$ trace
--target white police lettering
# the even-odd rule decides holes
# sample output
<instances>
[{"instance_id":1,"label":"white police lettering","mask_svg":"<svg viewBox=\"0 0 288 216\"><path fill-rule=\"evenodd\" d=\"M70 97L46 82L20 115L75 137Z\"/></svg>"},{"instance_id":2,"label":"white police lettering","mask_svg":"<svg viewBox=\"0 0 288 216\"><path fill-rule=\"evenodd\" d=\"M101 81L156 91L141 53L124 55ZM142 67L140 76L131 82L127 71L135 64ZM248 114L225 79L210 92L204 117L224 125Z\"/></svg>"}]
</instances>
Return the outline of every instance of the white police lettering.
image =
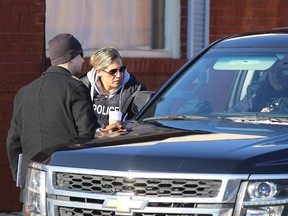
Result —
<instances>
[{"instance_id":1,"label":"white police lettering","mask_svg":"<svg viewBox=\"0 0 288 216\"><path fill-rule=\"evenodd\" d=\"M98 105L93 104L94 112L95 110L97 114L106 115L110 114L109 113L109 111L120 111L119 107L109 107Z\"/></svg>"}]
</instances>

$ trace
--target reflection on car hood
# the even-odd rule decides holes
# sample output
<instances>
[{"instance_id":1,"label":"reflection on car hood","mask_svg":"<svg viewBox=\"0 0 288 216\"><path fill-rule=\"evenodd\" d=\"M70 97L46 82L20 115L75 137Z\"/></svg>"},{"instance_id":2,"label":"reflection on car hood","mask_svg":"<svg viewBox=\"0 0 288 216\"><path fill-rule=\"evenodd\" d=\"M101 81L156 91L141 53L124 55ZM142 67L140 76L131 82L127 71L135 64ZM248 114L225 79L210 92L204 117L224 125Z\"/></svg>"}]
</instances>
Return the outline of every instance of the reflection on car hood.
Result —
<instances>
[{"instance_id":1,"label":"reflection on car hood","mask_svg":"<svg viewBox=\"0 0 288 216\"><path fill-rule=\"evenodd\" d=\"M273 173L275 169L279 174L279 169L285 170L288 163L287 154L288 135L287 131L277 125L254 125L242 123L197 121L183 121L160 121L155 124L145 124L131 123L127 126L132 130L126 135L108 138L95 139L88 142L68 145L64 147L56 147L52 150L41 152L41 156L46 155L49 157L52 152L54 152L48 163L52 165L81 168L141 171L192 173L213 173L221 172L222 173ZM48 158L41 158L38 154L34 159L42 162ZM266 161L268 157L271 161ZM274 166L278 166L277 170Z\"/></svg>"}]
</instances>

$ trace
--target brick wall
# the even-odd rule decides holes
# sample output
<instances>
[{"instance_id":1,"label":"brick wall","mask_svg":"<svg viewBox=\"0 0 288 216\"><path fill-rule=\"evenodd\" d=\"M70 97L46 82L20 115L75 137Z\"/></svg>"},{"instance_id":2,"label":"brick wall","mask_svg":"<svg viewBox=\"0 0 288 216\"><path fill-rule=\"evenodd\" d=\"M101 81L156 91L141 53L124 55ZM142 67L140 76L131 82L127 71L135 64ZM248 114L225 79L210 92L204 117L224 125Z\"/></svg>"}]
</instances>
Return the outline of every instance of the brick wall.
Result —
<instances>
[{"instance_id":1,"label":"brick wall","mask_svg":"<svg viewBox=\"0 0 288 216\"><path fill-rule=\"evenodd\" d=\"M271 28L288 26L288 0L240 0L210 0L210 43L226 35L231 34L248 31L257 30L269 29Z\"/></svg>"},{"instance_id":2,"label":"brick wall","mask_svg":"<svg viewBox=\"0 0 288 216\"><path fill-rule=\"evenodd\" d=\"M15 186L12 180L7 160L5 144L12 113L13 99L16 92L23 86L39 76L41 72L48 66L47 61L43 56L44 34L44 0L0 0L0 109L0 187L0 212L20 209L18 198L19 191ZM273 27L288 26L288 0L275 0L271 1L263 0L210 0L211 11L210 12L210 42L214 41L228 34L235 33L257 29L264 29ZM125 63L129 66L129 71L136 76L152 90L156 90L178 69L186 62L186 42L187 8L187 0L181 0L181 59L140 59L128 58L124 59ZM87 59L83 67L83 71L87 71L90 67Z\"/></svg>"},{"instance_id":3,"label":"brick wall","mask_svg":"<svg viewBox=\"0 0 288 216\"><path fill-rule=\"evenodd\" d=\"M18 201L19 191L12 180L9 167L7 161L6 147L5 146L7 133L10 123L12 112L13 100L15 93L18 89L32 80L39 76L41 68L43 45L43 8L42 1L36 0L27 0L17 1L1 0L0 3L0 84L0 163L0 195L0 211L13 210L19 209L20 206Z\"/></svg>"}]
</instances>

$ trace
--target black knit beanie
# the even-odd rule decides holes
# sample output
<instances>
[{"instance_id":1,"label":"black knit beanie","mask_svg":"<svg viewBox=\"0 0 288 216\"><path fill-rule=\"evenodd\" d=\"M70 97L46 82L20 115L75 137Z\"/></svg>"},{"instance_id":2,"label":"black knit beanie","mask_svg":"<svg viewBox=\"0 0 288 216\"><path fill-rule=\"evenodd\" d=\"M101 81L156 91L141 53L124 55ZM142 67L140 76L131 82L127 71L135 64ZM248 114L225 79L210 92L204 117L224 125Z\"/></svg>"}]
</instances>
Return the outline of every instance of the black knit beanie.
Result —
<instances>
[{"instance_id":1,"label":"black knit beanie","mask_svg":"<svg viewBox=\"0 0 288 216\"><path fill-rule=\"evenodd\" d=\"M78 55L81 54L83 57L83 51L82 47L80 43L74 36L70 34L63 33L57 35L48 42L49 48L49 54L52 66L53 65L57 65L68 62L69 61L74 58Z\"/></svg>"}]
</instances>

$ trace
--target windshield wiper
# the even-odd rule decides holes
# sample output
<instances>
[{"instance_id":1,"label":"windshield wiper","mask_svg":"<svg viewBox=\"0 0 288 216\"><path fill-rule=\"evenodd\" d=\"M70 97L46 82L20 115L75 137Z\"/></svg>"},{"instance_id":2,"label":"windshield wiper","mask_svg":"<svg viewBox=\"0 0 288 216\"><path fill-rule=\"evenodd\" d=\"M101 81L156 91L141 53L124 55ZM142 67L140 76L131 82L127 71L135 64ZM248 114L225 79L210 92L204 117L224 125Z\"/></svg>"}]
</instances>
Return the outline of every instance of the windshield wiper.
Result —
<instances>
[{"instance_id":1,"label":"windshield wiper","mask_svg":"<svg viewBox=\"0 0 288 216\"><path fill-rule=\"evenodd\" d=\"M272 124L275 123L288 123L288 121L287 117L281 117L269 116L259 115L255 115L253 116L241 116L225 117L221 117L221 121L230 120L236 122L247 122L264 123Z\"/></svg>"},{"instance_id":2,"label":"windshield wiper","mask_svg":"<svg viewBox=\"0 0 288 216\"><path fill-rule=\"evenodd\" d=\"M185 120L186 118L186 116L182 115L171 115L169 116L158 116L150 117L143 119L143 122L151 121L164 120Z\"/></svg>"},{"instance_id":3,"label":"windshield wiper","mask_svg":"<svg viewBox=\"0 0 288 216\"><path fill-rule=\"evenodd\" d=\"M153 121L162 120L189 120L194 119L207 118L203 116L199 116L183 115L170 115L168 116L158 116L150 117L143 119L143 122Z\"/></svg>"}]
</instances>

